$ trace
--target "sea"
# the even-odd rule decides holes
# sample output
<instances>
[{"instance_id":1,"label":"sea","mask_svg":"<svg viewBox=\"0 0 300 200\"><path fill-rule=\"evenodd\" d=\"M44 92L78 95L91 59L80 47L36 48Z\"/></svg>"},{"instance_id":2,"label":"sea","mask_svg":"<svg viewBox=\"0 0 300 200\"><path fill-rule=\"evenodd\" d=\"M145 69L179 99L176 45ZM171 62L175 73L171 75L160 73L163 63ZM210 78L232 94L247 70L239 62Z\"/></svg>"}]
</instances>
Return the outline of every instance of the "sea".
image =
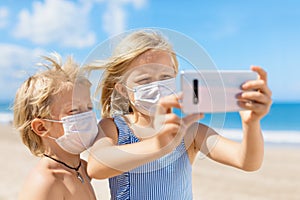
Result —
<instances>
[{"instance_id":1,"label":"sea","mask_svg":"<svg viewBox=\"0 0 300 200\"><path fill-rule=\"evenodd\" d=\"M267 116L264 117L261 122L261 126L263 131L264 138L266 143L273 144L286 144L295 145L300 147L300 102L276 102L272 104L271 109ZM242 138L241 129L241 121L238 113L236 111L231 113L205 114L205 118L201 120L201 122L218 130L222 132L230 138L238 140ZM12 101L0 101L0 124L11 124L13 119L12 105ZM178 111L176 111L178 115Z\"/></svg>"}]
</instances>

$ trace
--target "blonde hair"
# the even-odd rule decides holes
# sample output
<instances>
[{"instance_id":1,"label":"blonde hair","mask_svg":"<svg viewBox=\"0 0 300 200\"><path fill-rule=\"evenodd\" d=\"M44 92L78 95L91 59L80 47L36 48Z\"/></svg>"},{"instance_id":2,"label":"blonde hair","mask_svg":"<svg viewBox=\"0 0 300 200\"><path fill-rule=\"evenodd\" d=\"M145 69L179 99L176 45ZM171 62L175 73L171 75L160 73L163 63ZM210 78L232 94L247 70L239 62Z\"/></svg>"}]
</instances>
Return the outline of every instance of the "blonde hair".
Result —
<instances>
[{"instance_id":1,"label":"blonde hair","mask_svg":"<svg viewBox=\"0 0 300 200\"><path fill-rule=\"evenodd\" d=\"M39 65L46 67L46 70L37 73L26 80L18 90L16 94L13 108L14 114L14 126L19 130L23 142L35 156L43 155L44 149L41 138L31 129L31 123L34 118L46 118L51 117L51 112L52 98L66 88L74 86L75 82L81 84L86 84L90 87L90 83L79 70L79 65L73 61L72 57L68 57L65 63L62 65L62 60L60 55L56 53L52 53L49 57L43 55L44 63L39 63Z\"/></svg>"},{"instance_id":2,"label":"blonde hair","mask_svg":"<svg viewBox=\"0 0 300 200\"><path fill-rule=\"evenodd\" d=\"M110 58L102 64L97 66L89 66L88 69L89 70L105 69L103 77L102 83L97 86L96 94L101 92L102 90L100 102L102 106L102 110L101 111L102 117L112 117L112 98L113 92L115 88L116 83L120 82L123 75L127 72L128 68L132 61L142 54L149 50L166 51L170 53L176 73L178 69L178 63L176 55L173 51L171 44L158 31L148 29L146 30L142 30L136 31L132 33L127 36L118 44ZM127 111L131 109L128 104L126 108L123 105L121 101L127 101L123 98L117 102L113 102L124 112L129 112Z\"/></svg>"}]
</instances>

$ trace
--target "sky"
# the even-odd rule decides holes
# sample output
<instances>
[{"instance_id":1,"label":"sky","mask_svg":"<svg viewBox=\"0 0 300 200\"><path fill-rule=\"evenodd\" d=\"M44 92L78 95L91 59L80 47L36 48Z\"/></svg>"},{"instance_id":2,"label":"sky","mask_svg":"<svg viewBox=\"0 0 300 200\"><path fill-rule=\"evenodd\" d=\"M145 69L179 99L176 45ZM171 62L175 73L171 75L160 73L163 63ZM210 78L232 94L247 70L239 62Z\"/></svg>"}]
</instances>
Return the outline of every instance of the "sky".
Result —
<instances>
[{"instance_id":1,"label":"sky","mask_svg":"<svg viewBox=\"0 0 300 200\"><path fill-rule=\"evenodd\" d=\"M21 83L37 70L35 63L39 61L41 55L46 55L54 51L64 56L71 55L79 62L83 62L90 52L100 43L115 35L131 29L150 27L169 29L179 32L191 38L201 46L209 55L219 69L249 69L250 65L260 65L268 72L268 83L273 93L273 100L279 102L286 101L291 102L300 100L300 0L247 0L243 1L235 0L215 0L211 1L203 0L178 1L170 0L80 0L75 1L65 0L24 1L0 0L0 101L13 99L17 89Z\"/></svg>"}]
</instances>

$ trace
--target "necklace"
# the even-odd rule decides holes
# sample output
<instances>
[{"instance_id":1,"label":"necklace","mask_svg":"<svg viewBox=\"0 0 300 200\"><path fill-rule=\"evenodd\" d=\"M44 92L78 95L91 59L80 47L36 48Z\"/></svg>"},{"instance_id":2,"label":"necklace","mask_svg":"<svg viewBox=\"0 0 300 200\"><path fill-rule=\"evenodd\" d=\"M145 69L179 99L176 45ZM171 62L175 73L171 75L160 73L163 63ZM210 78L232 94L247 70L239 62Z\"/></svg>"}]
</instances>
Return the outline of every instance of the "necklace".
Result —
<instances>
[{"instance_id":1,"label":"necklace","mask_svg":"<svg viewBox=\"0 0 300 200\"><path fill-rule=\"evenodd\" d=\"M79 172L80 171L78 171L81 165L81 161L80 161L78 166L76 167L72 167L63 162L52 157L46 154L43 154L44 156L49 158L61 164L62 164L68 168L76 171L77 175L77 178L82 182L80 183L84 183L84 180L82 176Z\"/></svg>"}]
</instances>

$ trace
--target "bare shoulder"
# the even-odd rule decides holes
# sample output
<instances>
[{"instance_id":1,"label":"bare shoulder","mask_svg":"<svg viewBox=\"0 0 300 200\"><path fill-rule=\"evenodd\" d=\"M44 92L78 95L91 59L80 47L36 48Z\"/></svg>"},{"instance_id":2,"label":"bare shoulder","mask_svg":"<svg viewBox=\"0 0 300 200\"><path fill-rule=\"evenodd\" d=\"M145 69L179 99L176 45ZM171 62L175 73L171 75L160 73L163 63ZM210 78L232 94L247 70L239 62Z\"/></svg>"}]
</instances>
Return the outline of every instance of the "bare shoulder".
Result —
<instances>
[{"instance_id":1,"label":"bare shoulder","mask_svg":"<svg viewBox=\"0 0 300 200\"><path fill-rule=\"evenodd\" d=\"M63 192L62 188L63 186L56 175L52 171L47 168L46 163L41 160L37 165L30 173L24 183L24 185L20 193L19 194L19 200L32 199L48 200L55 199L60 199L59 196L63 198Z\"/></svg>"},{"instance_id":2,"label":"bare shoulder","mask_svg":"<svg viewBox=\"0 0 300 200\"><path fill-rule=\"evenodd\" d=\"M113 118L105 118L101 120L98 125L99 131L98 138L96 139L99 139L103 137L108 137L112 139L114 140L112 141L117 141L118 139L118 130L114 122Z\"/></svg>"}]
</instances>

